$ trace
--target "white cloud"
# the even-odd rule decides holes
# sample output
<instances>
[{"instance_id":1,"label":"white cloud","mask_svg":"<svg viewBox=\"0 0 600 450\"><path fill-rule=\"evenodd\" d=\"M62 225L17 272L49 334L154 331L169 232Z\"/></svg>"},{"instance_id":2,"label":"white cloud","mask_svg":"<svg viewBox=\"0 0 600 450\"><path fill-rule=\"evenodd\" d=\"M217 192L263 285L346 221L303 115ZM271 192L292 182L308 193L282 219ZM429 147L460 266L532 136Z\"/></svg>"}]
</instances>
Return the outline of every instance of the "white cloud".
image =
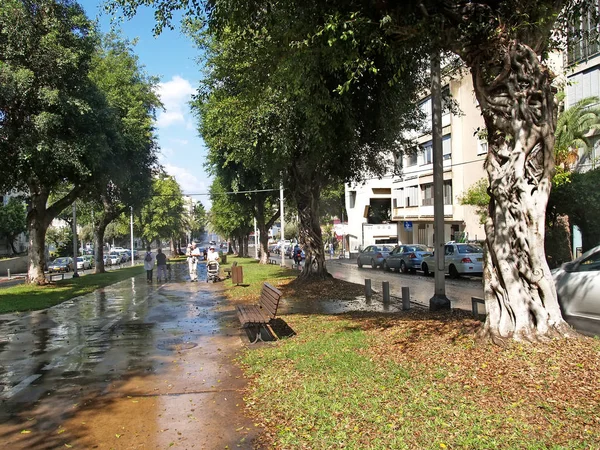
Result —
<instances>
[{"instance_id":1,"label":"white cloud","mask_svg":"<svg viewBox=\"0 0 600 450\"><path fill-rule=\"evenodd\" d=\"M189 142L188 140L182 139L171 139L171 142L182 146L186 146Z\"/></svg>"},{"instance_id":2,"label":"white cloud","mask_svg":"<svg viewBox=\"0 0 600 450\"><path fill-rule=\"evenodd\" d=\"M179 122L186 123L185 115L188 113L189 109L188 103L191 99L191 97L196 91L192 86L189 81L179 76L174 76L171 80L163 83L159 83L158 88L158 94L165 109L158 114L156 125L160 128L164 128Z\"/></svg>"},{"instance_id":3,"label":"white cloud","mask_svg":"<svg viewBox=\"0 0 600 450\"><path fill-rule=\"evenodd\" d=\"M210 182L210 180L206 178L202 180L186 169L166 163L164 166L166 172L175 177L181 188L184 194L204 194L208 193ZM204 203L208 198L208 196L199 197ZM206 176L202 170L199 175Z\"/></svg>"}]
</instances>

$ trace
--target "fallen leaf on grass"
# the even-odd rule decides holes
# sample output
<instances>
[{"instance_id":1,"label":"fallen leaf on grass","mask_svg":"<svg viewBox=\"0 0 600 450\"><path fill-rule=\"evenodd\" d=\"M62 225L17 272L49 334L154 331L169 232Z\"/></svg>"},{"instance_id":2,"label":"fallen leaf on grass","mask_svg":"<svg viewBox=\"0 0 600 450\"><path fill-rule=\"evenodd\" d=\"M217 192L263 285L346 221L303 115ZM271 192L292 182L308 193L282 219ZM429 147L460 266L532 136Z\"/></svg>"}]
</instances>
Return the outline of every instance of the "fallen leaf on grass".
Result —
<instances>
[{"instance_id":1,"label":"fallen leaf on grass","mask_svg":"<svg viewBox=\"0 0 600 450\"><path fill-rule=\"evenodd\" d=\"M21 434L30 434L31 432L31 430L23 430L22 429Z\"/></svg>"}]
</instances>

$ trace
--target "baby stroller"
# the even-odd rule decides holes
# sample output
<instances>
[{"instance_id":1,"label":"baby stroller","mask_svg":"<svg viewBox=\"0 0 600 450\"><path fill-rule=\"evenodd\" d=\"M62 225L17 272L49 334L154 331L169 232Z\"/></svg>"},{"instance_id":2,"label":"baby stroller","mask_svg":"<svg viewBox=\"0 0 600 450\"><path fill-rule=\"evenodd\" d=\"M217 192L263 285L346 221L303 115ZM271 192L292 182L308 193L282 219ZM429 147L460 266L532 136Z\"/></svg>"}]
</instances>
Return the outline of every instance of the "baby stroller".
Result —
<instances>
[{"instance_id":1,"label":"baby stroller","mask_svg":"<svg viewBox=\"0 0 600 450\"><path fill-rule=\"evenodd\" d=\"M219 263L215 261L209 261L211 262L207 262L207 279L206 277L207 284L211 279L213 283L218 281L220 280L219 275Z\"/></svg>"}]
</instances>

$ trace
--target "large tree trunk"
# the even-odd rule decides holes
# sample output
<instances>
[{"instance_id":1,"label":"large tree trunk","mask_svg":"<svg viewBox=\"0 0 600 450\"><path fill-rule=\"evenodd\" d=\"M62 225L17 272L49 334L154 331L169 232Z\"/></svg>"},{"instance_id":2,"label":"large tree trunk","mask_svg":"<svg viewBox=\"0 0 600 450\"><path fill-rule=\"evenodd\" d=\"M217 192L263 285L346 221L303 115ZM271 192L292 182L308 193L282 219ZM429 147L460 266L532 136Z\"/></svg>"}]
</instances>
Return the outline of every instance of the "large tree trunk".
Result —
<instances>
[{"instance_id":1,"label":"large tree trunk","mask_svg":"<svg viewBox=\"0 0 600 450\"><path fill-rule=\"evenodd\" d=\"M314 182L303 185L306 187L297 186L295 195L298 208L299 220L299 239L306 255L305 263L299 278L320 278L324 279L330 277L325 265L325 254L320 224L319 207L319 199L321 191L320 187Z\"/></svg>"},{"instance_id":2,"label":"large tree trunk","mask_svg":"<svg viewBox=\"0 0 600 450\"><path fill-rule=\"evenodd\" d=\"M45 188L37 186L34 182L29 184L31 207L27 215L27 223L29 235L28 268L27 283L34 284L46 284L46 280L44 272L46 268L46 261L45 244L46 232L52 221L60 212L74 202L81 188L75 187L66 195L47 208L47 203L50 192Z\"/></svg>"},{"instance_id":3,"label":"large tree trunk","mask_svg":"<svg viewBox=\"0 0 600 450\"><path fill-rule=\"evenodd\" d=\"M545 214L554 166L553 153L556 116L554 93L551 85L552 77L548 70L541 65L536 54L530 47L514 41L507 42L499 39L500 43L486 52L476 51L462 55L472 72L475 90L487 127L489 153L485 164L490 184L489 218L486 223L486 247L484 273L485 302L487 313L483 334L498 342L508 338L533 341L556 335L565 336L571 331L562 318L554 284L544 253Z\"/></svg>"},{"instance_id":4,"label":"large tree trunk","mask_svg":"<svg viewBox=\"0 0 600 450\"><path fill-rule=\"evenodd\" d=\"M255 199L255 213L257 228L259 232L260 257L259 262L261 264L268 264L269 260L268 249L268 230L275 222L280 215L280 211L275 214L267 221L265 217L265 204L266 200L264 196L257 196Z\"/></svg>"},{"instance_id":5,"label":"large tree trunk","mask_svg":"<svg viewBox=\"0 0 600 450\"><path fill-rule=\"evenodd\" d=\"M33 284L46 284L45 271L46 267L45 240L46 233L52 219L48 220L47 215L32 211L28 215L27 220L29 236L28 269L27 282ZM45 213L45 205L43 210Z\"/></svg>"},{"instance_id":6,"label":"large tree trunk","mask_svg":"<svg viewBox=\"0 0 600 450\"><path fill-rule=\"evenodd\" d=\"M108 224L105 220L100 220L98 224L95 235L95 274L105 273L104 258L103 260L104 252L104 241L105 231Z\"/></svg>"}]
</instances>

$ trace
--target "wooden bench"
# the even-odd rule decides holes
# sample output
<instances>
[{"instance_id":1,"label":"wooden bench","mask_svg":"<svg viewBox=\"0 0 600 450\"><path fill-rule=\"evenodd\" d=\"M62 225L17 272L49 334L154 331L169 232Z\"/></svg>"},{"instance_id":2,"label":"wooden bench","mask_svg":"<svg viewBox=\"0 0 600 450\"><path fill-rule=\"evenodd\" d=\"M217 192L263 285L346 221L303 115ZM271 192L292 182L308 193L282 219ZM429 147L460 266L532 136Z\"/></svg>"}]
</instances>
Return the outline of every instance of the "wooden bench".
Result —
<instances>
[{"instance_id":1,"label":"wooden bench","mask_svg":"<svg viewBox=\"0 0 600 450\"><path fill-rule=\"evenodd\" d=\"M231 278L231 276L232 268L237 266L237 261L234 261L230 267L223 269L227 276L227 278Z\"/></svg>"},{"instance_id":2,"label":"wooden bench","mask_svg":"<svg viewBox=\"0 0 600 450\"><path fill-rule=\"evenodd\" d=\"M264 283L261 292L258 304L254 305L241 305L237 306L237 312L242 328L256 328L256 339L251 343L255 343L260 339L262 342L261 329L266 328L273 336L277 337L270 326L271 321L275 319L282 294L280 291L268 283Z\"/></svg>"}]
</instances>

